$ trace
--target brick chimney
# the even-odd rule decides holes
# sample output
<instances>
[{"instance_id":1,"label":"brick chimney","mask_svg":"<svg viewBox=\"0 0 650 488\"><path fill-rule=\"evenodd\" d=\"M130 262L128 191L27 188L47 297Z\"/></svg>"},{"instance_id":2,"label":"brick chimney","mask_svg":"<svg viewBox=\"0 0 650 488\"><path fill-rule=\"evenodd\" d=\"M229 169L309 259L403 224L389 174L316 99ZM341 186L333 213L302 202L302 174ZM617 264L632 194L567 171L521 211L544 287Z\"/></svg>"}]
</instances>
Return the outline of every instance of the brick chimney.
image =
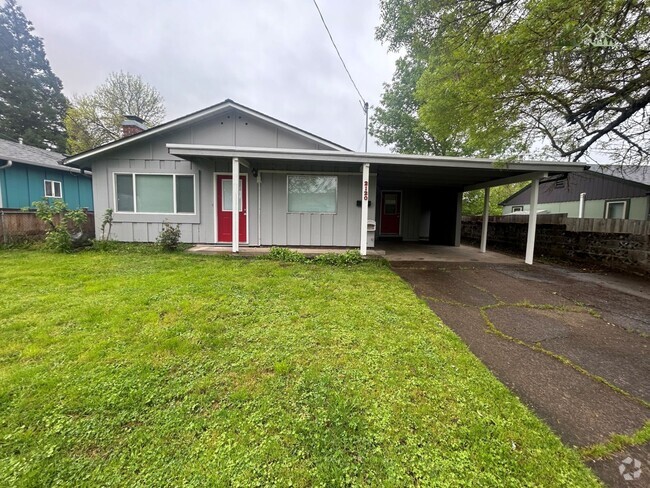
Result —
<instances>
[{"instance_id":1,"label":"brick chimney","mask_svg":"<svg viewBox=\"0 0 650 488\"><path fill-rule=\"evenodd\" d=\"M125 115L122 124L122 138L128 137L139 133L147 129L147 127L143 119L137 116L133 115Z\"/></svg>"}]
</instances>

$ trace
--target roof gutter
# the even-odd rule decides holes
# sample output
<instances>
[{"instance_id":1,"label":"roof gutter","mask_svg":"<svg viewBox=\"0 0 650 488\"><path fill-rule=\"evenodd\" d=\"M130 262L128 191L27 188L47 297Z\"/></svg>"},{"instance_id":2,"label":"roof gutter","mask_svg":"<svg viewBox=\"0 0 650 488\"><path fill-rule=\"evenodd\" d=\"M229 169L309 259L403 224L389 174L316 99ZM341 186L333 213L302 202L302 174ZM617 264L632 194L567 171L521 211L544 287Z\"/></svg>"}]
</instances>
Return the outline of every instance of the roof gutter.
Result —
<instances>
[{"instance_id":1,"label":"roof gutter","mask_svg":"<svg viewBox=\"0 0 650 488\"><path fill-rule=\"evenodd\" d=\"M13 161L9 160L7 160L7 163L1 166L0 165L0 170L3 170L9 168L13 165Z\"/></svg>"}]
</instances>

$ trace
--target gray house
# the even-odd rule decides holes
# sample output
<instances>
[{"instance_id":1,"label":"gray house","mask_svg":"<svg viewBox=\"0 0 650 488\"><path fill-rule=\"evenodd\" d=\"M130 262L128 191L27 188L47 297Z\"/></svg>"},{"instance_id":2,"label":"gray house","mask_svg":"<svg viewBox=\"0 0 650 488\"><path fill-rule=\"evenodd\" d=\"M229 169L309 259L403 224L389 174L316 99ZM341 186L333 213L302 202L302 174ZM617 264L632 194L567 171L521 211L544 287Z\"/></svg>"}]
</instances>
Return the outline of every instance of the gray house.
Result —
<instances>
[{"instance_id":1,"label":"gray house","mask_svg":"<svg viewBox=\"0 0 650 488\"><path fill-rule=\"evenodd\" d=\"M579 218L581 195L583 202L583 218L611 218L641 220L650 219L650 168L645 166L593 165L587 171L551 178L540 183L540 190L538 208L554 214L566 214L571 218ZM501 203L504 214L529 210L530 187L527 186Z\"/></svg>"},{"instance_id":2,"label":"gray house","mask_svg":"<svg viewBox=\"0 0 650 488\"><path fill-rule=\"evenodd\" d=\"M100 215L107 207L114 210L113 238L122 241L155 241L164 221L180 225L184 242L228 245L236 253L240 246L326 246L359 247L363 253L381 239L425 242L459 246L461 197L464 190L490 187L513 181L536 181L548 175L583 170L583 165L549 162L515 162L503 165L487 159L434 157L412 155L356 153L335 143L227 99L221 103L150 129L132 135L66 159L65 165L92 170L95 208Z\"/></svg>"}]
</instances>

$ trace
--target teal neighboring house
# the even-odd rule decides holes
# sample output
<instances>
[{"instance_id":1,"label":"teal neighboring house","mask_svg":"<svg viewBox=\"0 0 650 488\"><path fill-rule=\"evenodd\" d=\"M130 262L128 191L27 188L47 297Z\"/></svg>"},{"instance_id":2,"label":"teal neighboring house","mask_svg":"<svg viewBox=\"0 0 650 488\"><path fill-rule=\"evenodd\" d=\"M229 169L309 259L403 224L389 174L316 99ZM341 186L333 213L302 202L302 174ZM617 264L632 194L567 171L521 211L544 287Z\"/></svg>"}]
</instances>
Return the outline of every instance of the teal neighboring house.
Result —
<instances>
[{"instance_id":1,"label":"teal neighboring house","mask_svg":"<svg viewBox=\"0 0 650 488\"><path fill-rule=\"evenodd\" d=\"M0 139L0 209L19 209L32 206L32 202L45 198L62 199L71 209L85 208L93 212L93 199L91 173L74 168L63 166L58 162L66 157L58 153L11 141Z\"/></svg>"}]
</instances>

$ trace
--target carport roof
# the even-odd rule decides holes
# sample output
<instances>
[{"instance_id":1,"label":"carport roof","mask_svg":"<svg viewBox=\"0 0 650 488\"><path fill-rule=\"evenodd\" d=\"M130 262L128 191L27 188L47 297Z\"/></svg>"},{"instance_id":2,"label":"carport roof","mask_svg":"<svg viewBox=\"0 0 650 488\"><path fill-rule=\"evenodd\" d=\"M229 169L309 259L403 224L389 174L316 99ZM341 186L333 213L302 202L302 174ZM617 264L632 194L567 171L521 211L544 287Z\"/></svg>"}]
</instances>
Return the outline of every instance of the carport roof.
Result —
<instances>
[{"instance_id":1,"label":"carport roof","mask_svg":"<svg viewBox=\"0 0 650 488\"><path fill-rule=\"evenodd\" d=\"M453 187L469 190L527 180L553 174L558 174L585 170L587 166L583 164L551 161L502 161L494 159L375 153L348 152L324 150L284 149L253 147L241 147L168 143L167 147L169 154L189 160L239 158L247 160L254 166L280 161L286 163L317 162L321 168L331 165L335 167L360 165L368 162L377 173L379 180L422 186Z\"/></svg>"}]
</instances>

